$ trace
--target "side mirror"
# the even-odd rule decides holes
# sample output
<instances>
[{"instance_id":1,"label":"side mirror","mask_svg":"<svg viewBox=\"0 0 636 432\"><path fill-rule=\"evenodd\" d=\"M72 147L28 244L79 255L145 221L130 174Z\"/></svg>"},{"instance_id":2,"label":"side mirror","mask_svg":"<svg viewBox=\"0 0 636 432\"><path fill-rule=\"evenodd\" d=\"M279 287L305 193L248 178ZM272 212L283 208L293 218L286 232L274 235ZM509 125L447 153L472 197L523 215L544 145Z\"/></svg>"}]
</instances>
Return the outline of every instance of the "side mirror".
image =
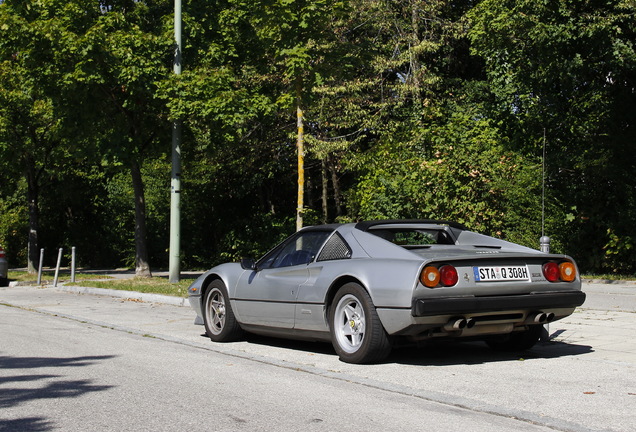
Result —
<instances>
[{"instance_id":1,"label":"side mirror","mask_svg":"<svg viewBox=\"0 0 636 432\"><path fill-rule=\"evenodd\" d=\"M256 263L254 259L250 258L241 258L240 262L241 266L244 270L256 270Z\"/></svg>"}]
</instances>

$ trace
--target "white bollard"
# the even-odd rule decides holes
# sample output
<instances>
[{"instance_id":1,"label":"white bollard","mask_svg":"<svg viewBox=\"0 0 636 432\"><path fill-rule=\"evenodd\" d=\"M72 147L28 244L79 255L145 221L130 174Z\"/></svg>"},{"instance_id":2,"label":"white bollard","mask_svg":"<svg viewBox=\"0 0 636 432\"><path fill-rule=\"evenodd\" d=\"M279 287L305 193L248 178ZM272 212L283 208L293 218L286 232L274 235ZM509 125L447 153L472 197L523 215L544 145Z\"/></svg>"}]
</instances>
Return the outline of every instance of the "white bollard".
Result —
<instances>
[{"instance_id":1,"label":"white bollard","mask_svg":"<svg viewBox=\"0 0 636 432\"><path fill-rule=\"evenodd\" d=\"M72 249L71 266L71 282L74 283L75 281L75 271L76 259L75 261L76 255L76 249L73 245Z\"/></svg>"},{"instance_id":2,"label":"white bollard","mask_svg":"<svg viewBox=\"0 0 636 432\"><path fill-rule=\"evenodd\" d=\"M56 267L54 281L53 286L56 287L57 287L59 272L61 261L62 253L63 249L61 247L58 252L57 264Z\"/></svg>"},{"instance_id":3,"label":"white bollard","mask_svg":"<svg viewBox=\"0 0 636 432\"><path fill-rule=\"evenodd\" d=\"M43 247L40 251L40 256L38 268L38 274L37 283L38 287L41 283L42 275L43 262L44 256L44 249Z\"/></svg>"}]
</instances>

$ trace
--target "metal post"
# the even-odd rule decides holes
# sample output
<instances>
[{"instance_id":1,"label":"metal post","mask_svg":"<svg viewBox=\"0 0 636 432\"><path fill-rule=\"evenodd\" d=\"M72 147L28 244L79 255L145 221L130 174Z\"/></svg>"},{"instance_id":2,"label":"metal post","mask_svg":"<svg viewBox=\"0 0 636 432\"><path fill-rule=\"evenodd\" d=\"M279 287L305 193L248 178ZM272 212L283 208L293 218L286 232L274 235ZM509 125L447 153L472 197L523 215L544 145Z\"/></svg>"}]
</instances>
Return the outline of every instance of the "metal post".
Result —
<instances>
[{"instance_id":1,"label":"metal post","mask_svg":"<svg viewBox=\"0 0 636 432\"><path fill-rule=\"evenodd\" d=\"M71 268L71 282L74 283L75 281L75 276L76 256L76 248L72 246Z\"/></svg>"},{"instance_id":2,"label":"metal post","mask_svg":"<svg viewBox=\"0 0 636 432\"><path fill-rule=\"evenodd\" d=\"M544 127L543 136L543 145L542 168L542 214L541 227L542 235L540 238L540 251L544 253L550 253L550 244L551 240L550 237L545 235L545 188L546 180L545 182L546 162L546 131ZM548 342L550 339L550 334L549 323L543 325L543 329L540 338L541 342Z\"/></svg>"},{"instance_id":3,"label":"metal post","mask_svg":"<svg viewBox=\"0 0 636 432\"><path fill-rule=\"evenodd\" d=\"M53 286L56 287L57 287L59 272L61 262L62 254L63 249L61 247L58 252L58 255L56 267L54 281Z\"/></svg>"},{"instance_id":4,"label":"metal post","mask_svg":"<svg viewBox=\"0 0 636 432\"><path fill-rule=\"evenodd\" d=\"M38 287L41 283L42 275L43 262L44 254L44 249L43 247L40 251L40 256L38 270L38 276L37 283Z\"/></svg>"},{"instance_id":5,"label":"metal post","mask_svg":"<svg viewBox=\"0 0 636 432\"><path fill-rule=\"evenodd\" d=\"M181 120L174 120L173 126L172 143L172 163L171 186L170 242L169 251L169 282L174 283L179 282L180 278L180 204L181 181L180 179L181 173ZM174 32L175 42L174 65L174 74L181 75L181 56L182 44L181 29L182 25L181 12L181 0L175 0L174 9Z\"/></svg>"}]
</instances>

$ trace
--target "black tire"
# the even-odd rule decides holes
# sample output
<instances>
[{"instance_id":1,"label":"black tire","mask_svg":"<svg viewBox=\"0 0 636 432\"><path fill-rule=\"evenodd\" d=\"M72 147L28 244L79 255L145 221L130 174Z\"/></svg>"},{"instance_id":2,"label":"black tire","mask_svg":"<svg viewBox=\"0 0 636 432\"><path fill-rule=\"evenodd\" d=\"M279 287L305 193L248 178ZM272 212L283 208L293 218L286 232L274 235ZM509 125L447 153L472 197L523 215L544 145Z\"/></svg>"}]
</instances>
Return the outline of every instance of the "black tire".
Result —
<instances>
[{"instance_id":1,"label":"black tire","mask_svg":"<svg viewBox=\"0 0 636 432\"><path fill-rule=\"evenodd\" d=\"M519 352L527 350L533 347L537 343L541 336L543 331L543 325L531 325L527 330L519 332L514 332L507 335L490 337L486 342L490 348L496 351L507 352Z\"/></svg>"},{"instance_id":2,"label":"black tire","mask_svg":"<svg viewBox=\"0 0 636 432\"><path fill-rule=\"evenodd\" d=\"M338 291L329 310L329 320L332 343L341 361L349 363L373 363L382 361L388 356L391 350L391 341L381 323L371 299L365 289L356 283L346 283Z\"/></svg>"},{"instance_id":3,"label":"black tire","mask_svg":"<svg viewBox=\"0 0 636 432\"><path fill-rule=\"evenodd\" d=\"M4 278L0 277L0 287L5 287L9 285L9 281L8 278Z\"/></svg>"},{"instance_id":4,"label":"black tire","mask_svg":"<svg viewBox=\"0 0 636 432\"><path fill-rule=\"evenodd\" d=\"M226 342L235 341L241 338L243 331L237 321L231 307L227 290L224 284L221 280L215 280L210 283L205 291L202 311L207 336L212 340L216 342Z\"/></svg>"}]
</instances>

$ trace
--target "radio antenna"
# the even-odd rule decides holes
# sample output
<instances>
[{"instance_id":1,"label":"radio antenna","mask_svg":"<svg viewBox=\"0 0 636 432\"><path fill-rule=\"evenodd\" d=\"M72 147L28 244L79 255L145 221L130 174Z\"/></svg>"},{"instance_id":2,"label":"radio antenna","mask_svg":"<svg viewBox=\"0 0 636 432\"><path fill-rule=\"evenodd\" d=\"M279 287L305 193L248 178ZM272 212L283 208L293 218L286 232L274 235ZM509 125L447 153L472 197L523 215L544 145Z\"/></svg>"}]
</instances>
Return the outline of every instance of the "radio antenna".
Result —
<instances>
[{"instance_id":1,"label":"radio antenna","mask_svg":"<svg viewBox=\"0 0 636 432\"><path fill-rule=\"evenodd\" d=\"M542 223L541 227L542 231L542 237L545 236L545 174L546 152L546 131L544 127L543 134L543 145L542 168Z\"/></svg>"}]
</instances>

